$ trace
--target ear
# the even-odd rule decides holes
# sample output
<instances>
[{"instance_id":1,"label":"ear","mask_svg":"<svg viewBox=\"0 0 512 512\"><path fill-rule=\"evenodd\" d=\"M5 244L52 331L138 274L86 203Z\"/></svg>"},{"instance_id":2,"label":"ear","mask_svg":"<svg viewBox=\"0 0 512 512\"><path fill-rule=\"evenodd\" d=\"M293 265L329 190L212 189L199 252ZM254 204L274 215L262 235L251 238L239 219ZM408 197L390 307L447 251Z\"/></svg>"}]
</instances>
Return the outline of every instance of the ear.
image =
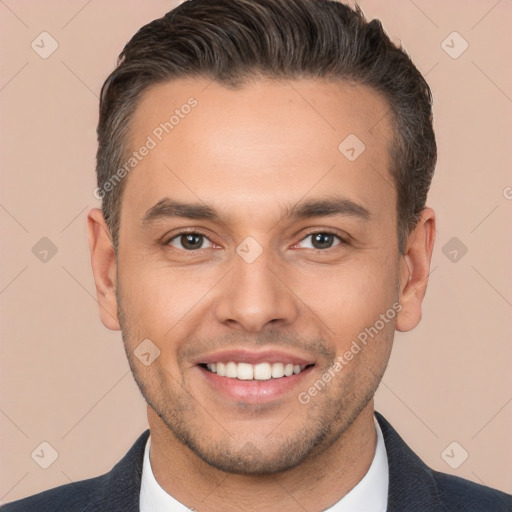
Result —
<instances>
[{"instance_id":1,"label":"ear","mask_svg":"<svg viewBox=\"0 0 512 512\"><path fill-rule=\"evenodd\" d=\"M87 219L88 225L88 231L92 268L95 282L98 301L100 308L100 317L103 324L110 330L120 330L118 318L118 311L116 295L116 275L117 267L114 249L111 239L110 231L100 209L95 208L89 212Z\"/></svg>"},{"instance_id":2,"label":"ear","mask_svg":"<svg viewBox=\"0 0 512 512\"><path fill-rule=\"evenodd\" d=\"M396 329L403 332L410 331L419 324L422 315L421 307L426 291L430 268L431 259L435 238L435 212L429 208L425 208L422 212L417 224L408 237L405 253L401 257L400 295L399 299L402 309L397 316Z\"/></svg>"}]
</instances>

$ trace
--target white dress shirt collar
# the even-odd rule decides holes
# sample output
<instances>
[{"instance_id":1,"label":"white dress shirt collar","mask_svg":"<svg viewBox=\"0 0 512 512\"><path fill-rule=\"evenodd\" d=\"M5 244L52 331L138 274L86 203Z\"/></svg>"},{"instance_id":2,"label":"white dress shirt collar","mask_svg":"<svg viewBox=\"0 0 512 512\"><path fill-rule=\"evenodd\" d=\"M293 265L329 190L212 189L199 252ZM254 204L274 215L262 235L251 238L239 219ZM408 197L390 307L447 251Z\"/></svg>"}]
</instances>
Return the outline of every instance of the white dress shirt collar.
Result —
<instances>
[{"instance_id":1,"label":"white dress shirt collar","mask_svg":"<svg viewBox=\"0 0 512 512\"><path fill-rule=\"evenodd\" d=\"M389 470L386 450L382 433L379 425L375 419L375 424L377 435L377 442L375 454L371 465L367 473L355 487L339 501L325 512L385 512L387 508L387 502L389 479ZM150 438L148 438L145 449L142 474L140 497L140 512L191 512L188 508L170 495L159 485L153 474L149 458Z\"/></svg>"}]
</instances>

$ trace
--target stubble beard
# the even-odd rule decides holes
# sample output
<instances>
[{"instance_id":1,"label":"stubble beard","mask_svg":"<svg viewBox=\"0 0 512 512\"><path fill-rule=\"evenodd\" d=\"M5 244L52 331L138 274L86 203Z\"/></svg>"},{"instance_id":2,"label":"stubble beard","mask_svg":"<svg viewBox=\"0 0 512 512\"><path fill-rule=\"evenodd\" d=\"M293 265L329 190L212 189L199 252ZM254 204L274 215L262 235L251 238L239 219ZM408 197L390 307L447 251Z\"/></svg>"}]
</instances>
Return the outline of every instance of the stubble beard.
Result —
<instances>
[{"instance_id":1,"label":"stubble beard","mask_svg":"<svg viewBox=\"0 0 512 512\"><path fill-rule=\"evenodd\" d=\"M209 466L230 474L247 475L273 475L290 470L319 456L337 442L372 399L386 367L377 375L372 372L372 383L361 397L354 394L359 376L353 374L353 379L334 379L329 385L336 385L336 393L324 390L307 405L296 403L297 408L310 407L304 425L295 426L295 431L285 435L276 433L286 431L286 417L275 433L271 433L258 442L259 446L252 442L246 442L233 436L222 425L222 418L215 418L214 411L206 411L179 380L165 369L161 372L155 371L152 376L168 375L163 382L173 383L180 393L171 392L170 387L145 376L143 368L132 351L135 346L131 328L118 296L118 316L125 350L134 379L147 403L167 427L171 436L191 451ZM208 439L212 428L223 431L222 437L214 442ZM207 418L216 424L211 426L198 424L197 417L206 414Z\"/></svg>"}]
</instances>

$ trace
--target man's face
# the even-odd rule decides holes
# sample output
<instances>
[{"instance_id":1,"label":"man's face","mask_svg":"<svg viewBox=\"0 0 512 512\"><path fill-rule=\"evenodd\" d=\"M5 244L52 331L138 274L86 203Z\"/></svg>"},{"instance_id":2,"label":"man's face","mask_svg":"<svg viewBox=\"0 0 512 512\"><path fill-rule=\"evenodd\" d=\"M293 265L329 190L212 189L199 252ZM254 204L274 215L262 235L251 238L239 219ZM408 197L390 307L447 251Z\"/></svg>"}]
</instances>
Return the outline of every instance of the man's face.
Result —
<instances>
[{"instance_id":1,"label":"man's face","mask_svg":"<svg viewBox=\"0 0 512 512\"><path fill-rule=\"evenodd\" d=\"M274 472L290 468L334 444L361 411L368 407L388 361L396 320L377 323L380 328L351 360L333 372L334 360L349 351L362 332L376 324L398 299L403 267L397 240L396 194L389 171L391 131L385 101L369 88L311 80L288 82L256 81L235 90L197 79L176 81L149 88L139 103L131 126L130 149L136 152L150 137L157 143L129 174L123 195L120 222L117 276L119 318L130 364L143 395L171 434L212 466L231 472L250 473ZM154 130L192 97L198 102L194 108L182 110L179 122L159 142ZM134 352L145 339L147 352L161 355L145 366ZM331 379L309 394L308 390L331 368ZM298 373L290 374L290 364Z\"/></svg>"}]
</instances>

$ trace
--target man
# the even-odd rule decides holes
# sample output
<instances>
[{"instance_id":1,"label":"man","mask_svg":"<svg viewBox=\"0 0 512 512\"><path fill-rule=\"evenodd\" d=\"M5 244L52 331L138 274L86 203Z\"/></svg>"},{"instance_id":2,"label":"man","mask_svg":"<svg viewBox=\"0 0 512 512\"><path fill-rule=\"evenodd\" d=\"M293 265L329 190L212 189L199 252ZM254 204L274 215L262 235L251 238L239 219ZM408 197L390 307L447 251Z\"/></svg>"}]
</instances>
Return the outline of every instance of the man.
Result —
<instances>
[{"instance_id":1,"label":"man","mask_svg":"<svg viewBox=\"0 0 512 512\"><path fill-rule=\"evenodd\" d=\"M435 233L435 212L425 206L436 158L429 87L405 53L391 43L377 20L367 22L359 10L328 0L191 0L141 29L124 49L117 67L104 84L101 96L97 162L98 189L103 209L90 211L88 221L92 264L102 320L107 328L121 331L131 369L148 405L149 428L108 475L51 490L4 507L4 511L281 511L500 511L511 510L512 498L504 493L428 469L381 416L374 413L373 398L389 359L395 330L411 331L420 321Z\"/></svg>"}]
</instances>

